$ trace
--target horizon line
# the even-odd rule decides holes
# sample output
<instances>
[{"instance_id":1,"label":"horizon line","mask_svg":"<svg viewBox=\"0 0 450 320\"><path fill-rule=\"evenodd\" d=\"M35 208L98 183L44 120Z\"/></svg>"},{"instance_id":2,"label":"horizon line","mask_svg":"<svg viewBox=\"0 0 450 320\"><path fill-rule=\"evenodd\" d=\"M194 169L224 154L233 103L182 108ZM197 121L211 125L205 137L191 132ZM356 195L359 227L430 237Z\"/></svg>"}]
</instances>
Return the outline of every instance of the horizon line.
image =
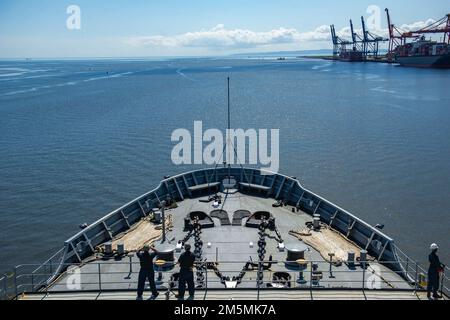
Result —
<instances>
[{"instance_id":1,"label":"horizon line","mask_svg":"<svg viewBox=\"0 0 450 320\"><path fill-rule=\"evenodd\" d=\"M80 60L103 60L126 59L172 59L195 58L209 58L228 57L248 55L259 55L263 56L266 55L283 54L306 53L311 52L332 51L332 49L313 49L309 50L291 50L279 51L257 52L237 53L221 55L178 55L170 56L172 55L158 56L107 56L65 57L0 57L0 61L5 60L11 61L14 60L23 60L27 61L38 60L73 60L71 61Z\"/></svg>"}]
</instances>

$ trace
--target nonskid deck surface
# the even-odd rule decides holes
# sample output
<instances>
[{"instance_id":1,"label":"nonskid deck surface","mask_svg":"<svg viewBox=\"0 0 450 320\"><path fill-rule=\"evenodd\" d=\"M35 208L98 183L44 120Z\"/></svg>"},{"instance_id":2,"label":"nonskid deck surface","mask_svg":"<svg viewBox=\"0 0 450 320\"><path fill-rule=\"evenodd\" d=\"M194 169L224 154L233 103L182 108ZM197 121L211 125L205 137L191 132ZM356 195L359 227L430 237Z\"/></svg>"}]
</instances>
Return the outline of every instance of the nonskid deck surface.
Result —
<instances>
[{"instance_id":1,"label":"nonskid deck surface","mask_svg":"<svg viewBox=\"0 0 450 320\"><path fill-rule=\"evenodd\" d=\"M241 226L221 226L219 218L212 218L216 227L202 230L201 239L203 243L203 258L210 262L219 262L218 267L221 273L225 276L233 277L238 275L249 260L258 261L257 245L259 238L258 229L245 227L245 218ZM338 267L333 266L331 275L329 271L329 265L317 250L309 246L305 257L307 261L319 262L319 269L323 274L323 279L318 283L318 288L362 288L364 282L366 287L372 283L376 283L380 286L376 289L411 289L410 285L400 276L377 262L372 262L363 276L363 269L358 266L351 269L345 263ZM233 222L233 213L238 210L247 210L253 213L259 211L269 211L276 220L276 225L281 236L286 244L301 243L298 239L288 234L292 230L299 230L305 228L305 224L312 221L312 216L302 212L292 212L292 207L273 207L274 200L246 195L238 192L233 194L222 194L224 206L219 208L228 212L229 221ZM107 260L98 260L85 264L80 268L81 278L81 285L80 290L98 290L101 285L101 290L124 290L135 289L137 284L138 259L132 256L133 266L130 270L129 258L125 257L119 261L113 259ZM190 212L201 211L209 214L214 210L213 203L200 202L199 199L187 199L178 203L178 208L165 212L172 215L173 221L173 230L168 233L168 238L174 245L188 234L184 230L184 219ZM306 270L304 274L307 284L297 284L298 271L287 269L284 263L287 253L278 251L276 240L267 238L266 261L271 255L274 261L281 261L264 272L264 287L271 283L274 272L288 272L291 276L291 287L309 288L310 273ZM238 288L256 288L256 270L247 272ZM224 285L211 269L207 273L208 288L224 289ZM67 291L67 285L70 275L64 274L48 291ZM163 273L161 288L165 288L172 273L178 272L178 267L171 271ZM101 273L99 280L99 262ZM192 237L189 242L194 245ZM250 246L251 241L255 246Z\"/></svg>"},{"instance_id":2,"label":"nonskid deck surface","mask_svg":"<svg viewBox=\"0 0 450 320\"><path fill-rule=\"evenodd\" d=\"M273 290L259 292L259 300L257 291L215 290L210 290L206 292L198 291L194 300L230 300L241 301L245 300L256 301L269 301L280 300L284 301L295 300L318 300L316 301L325 300L428 300L425 292L419 291L394 291L344 290L305 290L285 291ZM115 292L96 292L62 293L45 293L27 294L20 297L20 300L135 300L136 296L135 292L129 291L117 291ZM161 293L155 301L161 301L166 300L166 294ZM173 294L170 294L169 300L176 300ZM143 298L149 298L148 294Z\"/></svg>"}]
</instances>

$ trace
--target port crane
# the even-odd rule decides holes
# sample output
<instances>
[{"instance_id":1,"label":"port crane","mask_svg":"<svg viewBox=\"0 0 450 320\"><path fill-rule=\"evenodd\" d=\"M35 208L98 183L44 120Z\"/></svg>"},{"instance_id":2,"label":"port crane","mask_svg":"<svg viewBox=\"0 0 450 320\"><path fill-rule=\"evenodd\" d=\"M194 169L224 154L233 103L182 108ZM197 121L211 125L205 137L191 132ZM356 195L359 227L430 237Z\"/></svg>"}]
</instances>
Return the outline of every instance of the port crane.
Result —
<instances>
[{"instance_id":1,"label":"port crane","mask_svg":"<svg viewBox=\"0 0 450 320\"><path fill-rule=\"evenodd\" d=\"M386 8L385 11L386 11L389 29L389 49L388 58L392 61L396 47L405 45L408 39L416 40L422 37L426 34L435 34L444 33L443 43L450 45L450 14L448 14L443 18L423 28L418 30L405 32L398 28L393 24L390 16L389 9Z\"/></svg>"},{"instance_id":2,"label":"port crane","mask_svg":"<svg viewBox=\"0 0 450 320\"><path fill-rule=\"evenodd\" d=\"M414 39L418 39L419 37L414 35L410 32L405 32L401 30L393 24L390 15L389 9L387 7L385 10L387 17L389 33L389 41L388 54L387 56L389 61L393 61L394 59L394 52L396 47L405 45L408 38Z\"/></svg>"},{"instance_id":3,"label":"port crane","mask_svg":"<svg viewBox=\"0 0 450 320\"><path fill-rule=\"evenodd\" d=\"M416 40L421 38L428 34L436 34L443 33L444 37L442 42L450 46L450 14L448 14L443 18L423 28L418 30L405 32L396 27L392 22L391 17L389 13L389 9L385 8L386 13L389 27L389 48L388 59L392 61L394 57L394 52L397 47L405 45L408 39Z\"/></svg>"},{"instance_id":4,"label":"port crane","mask_svg":"<svg viewBox=\"0 0 450 320\"><path fill-rule=\"evenodd\" d=\"M355 32L353 23L351 19L350 20L350 27L353 44L353 50L356 51L363 51L364 45L364 39L361 37Z\"/></svg>"},{"instance_id":5,"label":"port crane","mask_svg":"<svg viewBox=\"0 0 450 320\"><path fill-rule=\"evenodd\" d=\"M341 52L347 51L347 46L351 46L354 52L362 52L362 56L364 60L369 56L373 56L376 58L378 57L379 47L379 42L384 42L390 40L376 35L367 30L365 22L363 17L361 17L363 35L362 36L355 32L353 21L350 18L351 41L345 40L337 36L334 25L331 25L332 40L334 47L333 54L336 58Z\"/></svg>"},{"instance_id":6,"label":"port crane","mask_svg":"<svg viewBox=\"0 0 450 320\"><path fill-rule=\"evenodd\" d=\"M415 31L409 32L413 35L417 35L418 36L426 34L437 34L442 33L444 34L443 43L450 45L450 14L447 14L446 16L435 22L421 29Z\"/></svg>"},{"instance_id":7,"label":"port crane","mask_svg":"<svg viewBox=\"0 0 450 320\"><path fill-rule=\"evenodd\" d=\"M363 32L363 48L364 56L366 57L371 55L378 59L379 47L379 43L389 41L389 39L376 35L367 30L364 18L365 17L361 16L361 20Z\"/></svg>"},{"instance_id":8,"label":"port crane","mask_svg":"<svg viewBox=\"0 0 450 320\"><path fill-rule=\"evenodd\" d=\"M333 46L333 56L336 58L339 54L342 51L346 51L347 46L352 45L353 45L353 42L343 39L338 36L337 35L334 24L330 26L331 31Z\"/></svg>"}]
</instances>

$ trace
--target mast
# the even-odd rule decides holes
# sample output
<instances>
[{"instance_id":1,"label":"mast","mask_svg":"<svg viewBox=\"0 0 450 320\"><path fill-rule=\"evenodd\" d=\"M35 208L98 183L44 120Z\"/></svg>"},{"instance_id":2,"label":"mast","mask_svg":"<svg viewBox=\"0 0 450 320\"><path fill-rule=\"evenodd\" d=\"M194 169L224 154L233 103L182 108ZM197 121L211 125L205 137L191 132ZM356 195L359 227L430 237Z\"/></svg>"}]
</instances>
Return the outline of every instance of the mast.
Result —
<instances>
[{"instance_id":1,"label":"mast","mask_svg":"<svg viewBox=\"0 0 450 320\"><path fill-rule=\"evenodd\" d=\"M227 78L228 92L227 98L228 104L228 130L232 129L231 128L230 111L230 79L229 77Z\"/></svg>"},{"instance_id":2,"label":"mast","mask_svg":"<svg viewBox=\"0 0 450 320\"><path fill-rule=\"evenodd\" d=\"M227 80L227 102L228 110L227 108L228 120L228 127L227 138L229 142L227 143L232 144L231 137L231 125L230 106L230 77L228 77ZM231 173L231 151L230 146L231 148L230 144L227 148L228 150L228 176L230 179Z\"/></svg>"}]
</instances>

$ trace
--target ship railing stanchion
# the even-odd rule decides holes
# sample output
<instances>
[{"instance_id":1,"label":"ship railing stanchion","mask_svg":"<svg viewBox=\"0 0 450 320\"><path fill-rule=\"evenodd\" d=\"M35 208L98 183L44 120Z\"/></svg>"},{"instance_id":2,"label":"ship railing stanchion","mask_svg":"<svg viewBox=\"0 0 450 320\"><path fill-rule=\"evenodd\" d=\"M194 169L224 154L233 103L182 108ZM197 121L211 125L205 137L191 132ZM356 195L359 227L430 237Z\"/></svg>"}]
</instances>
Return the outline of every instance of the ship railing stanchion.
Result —
<instances>
[{"instance_id":1,"label":"ship railing stanchion","mask_svg":"<svg viewBox=\"0 0 450 320\"><path fill-rule=\"evenodd\" d=\"M14 280L15 294L15 298L18 299L18 289L17 276L17 272L18 268L16 267L14 267Z\"/></svg>"},{"instance_id":2,"label":"ship railing stanchion","mask_svg":"<svg viewBox=\"0 0 450 320\"><path fill-rule=\"evenodd\" d=\"M6 300L7 298L8 300L8 286L7 284L8 280L8 276L5 272L5 274L2 279L3 283L3 292L2 299Z\"/></svg>"},{"instance_id":3,"label":"ship railing stanchion","mask_svg":"<svg viewBox=\"0 0 450 320\"><path fill-rule=\"evenodd\" d=\"M34 292L34 270L31 274L31 292Z\"/></svg>"},{"instance_id":4,"label":"ship railing stanchion","mask_svg":"<svg viewBox=\"0 0 450 320\"><path fill-rule=\"evenodd\" d=\"M419 266L417 261L415 264L415 290L416 292L419 288L418 283L418 272Z\"/></svg>"},{"instance_id":5,"label":"ship railing stanchion","mask_svg":"<svg viewBox=\"0 0 450 320\"><path fill-rule=\"evenodd\" d=\"M310 290L312 293L313 279L313 263L311 260L310 265Z\"/></svg>"},{"instance_id":6,"label":"ship railing stanchion","mask_svg":"<svg viewBox=\"0 0 450 320\"><path fill-rule=\"evenodd\" d=\"M206 273L205 277L206 281L205 279L205 286L204 299L202 300L206 300L207 296L208 286L208 272L207 263L205 262L204 261L205 265L205 275Z\"/></svg>"},{"instance_id":7,"label":"ship railing stanchion","mask_svg":"<svg viewBox=\"0 0 450 320\"><path fill-rule=\"evenodd\" d=\"M3 287L4 293L3 291L2 299L7 300L8 298L8 284L7 286L8 279L8 275L5 273L2 279L3 283Z\"/></svg>"},{"instance_id":8,"label":"ship railing stanchion","mask_svg":"<svg viewBox=\"0 0 450 320\"><path fill-rule=\"evenodd\" d=\"M133 271L133 264L132 260L133 256L131 254L129 257L130 265L130 270L129 268L130 276L131 278Z\"/></svg>"},{"instance_id":9,"label":"ship railing stanchion","mask_svg":"<svg viewBox=\"0 0 450 320\"><path fill-rule=\"evenodd\" d=\"M440 288L440 295L443 299L444 297L443 293L444 291L444 284L446 277L446 271L445 273L446 268L444 268L442 274L442 276Z\"/></svg>"},{"instance_id":10,"label":"ship railing stanchion","mask_svg":"<svg viewBox=\"0 0 450 320\"><path fill-rule=\"evenodd\" d=\"M366 262L364 261L362 261L363 272L362 275L362 290L365 291L365 282L366 266Z\"/></svg>"},{"instance_id":11,"label":"ship railing stanchion","mask_svg":"<svg viewBox=\"0 0 450 320\"><path fill-rule=\"evenodd\" d=\"M406 277L408 280L409 274L409 259L410 258L406 257L406 269L405 267L406 271Z\"/></svg>"},{"instance_id":12,"label":"ship railing stanchion","mask_svg":"<svg viewBox=\"0 0 450 320\"><path fill-rule=\"evenodd\" d=\"M103 292L102 291L102 284L101 269L101 264L99 263L97 263L98 269L98 273L99 289L99 293Z\"/></svg>"},{"instance_id":13,"label":"ship railing stanchion","mask_svg":"<svg viewBox=\"0 0 450 320\"><path fill-rule=\"evenodd\" d=\"M129 262L129 273L127 277L124 279L130 280L131 280L131 279L133 272L133 261L132 263L133 254L128 254Z\"/></svg>"},{"instance_id":14,"label":"ship railing stanchion","mask_svg":"<svg viewBox=\"0 0 450 320\"><path fill-rule=\"evenodd\" d=\"M8 299L9 295L8 297L8 275L5 273L4 287L5 291L5 299Z\"/></svg>"},{"instance_id":15,"label":"ship railing stanchion","mask_svg":"<svg viewBox=\"0 0 450 320\"><path fill-rule=\"evenodd\" d=\"M46 283L45 290L45 297L49 296L48 295L48 292L50 284Z\"/></svg>"}]
</instances>

